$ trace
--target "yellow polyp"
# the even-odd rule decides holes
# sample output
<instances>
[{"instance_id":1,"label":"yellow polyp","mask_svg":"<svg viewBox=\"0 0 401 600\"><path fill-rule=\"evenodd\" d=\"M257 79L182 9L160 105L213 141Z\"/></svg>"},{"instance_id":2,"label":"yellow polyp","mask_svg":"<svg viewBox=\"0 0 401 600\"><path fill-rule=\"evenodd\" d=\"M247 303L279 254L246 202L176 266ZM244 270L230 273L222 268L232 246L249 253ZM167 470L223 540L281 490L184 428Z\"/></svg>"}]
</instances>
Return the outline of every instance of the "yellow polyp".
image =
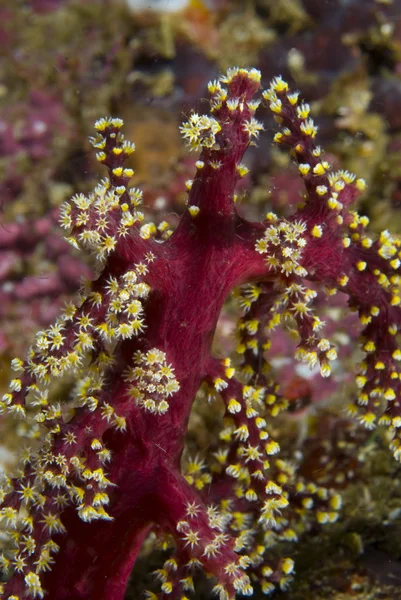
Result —
<instances>
[{"instance_id":1,"label":"yellow polyp","mask_svg":"<svg viewBox=\"0 0 401 600\"><path fill-rule=\"evenodd\" d=\"M162 584L161 589L164 593L169 594L173 591L173 586L171 582L170 582L167 581Z\"/></svg>"},{"instance_id":2,"label":"yellow polyp","mask_svg":"<svg viewBox=\"0 0 401 600\"><path fill-rule=\"evenodd\" d=\"M237 429L235 430L234 434L238 440L245 441L249 438L249 430L246 424L242 425Z\"/></svg>"},{"instance_id":3,"label":"yellow polyp","mask_svg":"<svg viewBox=\"0 0 401 600\"><path fill-rule=\"evenodd\" d=\"M229 379L230 379L234 376L235 372L235 368L231 367L225 369L225 376Z\"/></svg>"},{"instance_id":4,"label":"yellow polyp","mask_svg":"<svg viewBox=\"0 0 401 600\"><path fill-rule=\"evenodd\" d=\"M228 385L226 381L225 381L221 378L215 378L214 381L214 386L217 391L220 391L226 388L227 388Z\"/></svg>"},{"instance_id":5,"label":"yellow polyp","mask_svg":"<svg viewBox=\"0 0 401 600\"><path fill-rule=\"evenodd\" d=\"M113 174L118 177L122 176L123 172L123 168L121 167L117 167L112 170L112 172Z\"/></svg>"},{"instance_id":6,"label":"yellow polyp","mask_svg":"<svg viewBox=\"0 0 401 600\"><path fill-rule=\"evenodd\" d=\"M317 132L317 128L314 124L313 120L309 118L304 121L303 120L300 126L300 129L302 133L307 136L311 136L313 138L316 136Z\"/></svg>"},{"instance_id":7,"label":"yellow polyp","mask_svg":"<svg viewBox=\"0 0 401 600\"><path fill-rule=\"evenodd\" d=\"M303 163L305 164L300 164L298 167L300 173L304 176L310 171L311 167L311 165L309 164Z\"/></svg>"},{"instance_id":8,"label":"yellow polyp","mask_svg":"<svg viewBox=\"0 0 401 600\"><path fill-rule=\"evenodd\" d=\"M278 115L281 113L282 109L282 104L281 100L278 99L270 103L270 110Z\"/></svg>"},{"instance_id":9,"label":"yellow polyp","mask_svg":"<svg viewBox=\"0 0 401 600\"><path fill-rule=\"evenodd\" d=\"M323 163L317 163L313 169L313 172L314 174L319 176L324 174L325 173L325 169Z\"/></svg>"},{"instance_id":10,"label":"yellow polyp","mask_svg":"<svg viewBox=\"0 0 401 600\"><path fill-rule=\"evenodd\" d=\"M236 166L236 170L240 177L244 177L249 171L249 170L246 166L242 164L239 164Z\"/></svg>"},{"instance_id":11,"label":"yellow polyp","mask_svg":"<svg viewBox=\"0 0 401 600\"><path fill-rule=\"evenodd\" d=\"M317 511L316 516L317 520L319 524L324 524L328 522L329 522L329 515L327 512L321 511Z\"/></svg>"},{"instance_id":12,"label":"yellow polyp","mask_svg":"<svg viewBox=\"0 0 401 600\"><path fill-rule=\"evenodd\" d=\"M341 180L335 182L333 188L336 191L334 192L339 192L343 190L345 186L344 182Z\"/></svg>"},{"instance_id":13,"label":"yellow polyp","mask_svg":"<svg viewBox=\"0 0 401 600\"><path fill-rule=\"evenodd\" d=\"M378 253L381 257L386 259L387 260L388 260L394 256L397 252L397 248L392 244L386 241L385 241L381 247L379 248Z\"/></svg>"},{"instance_id":14,"label":"yellow polyp","mask_svg":"<svg viewBox=\"0 0 401 600\"><path fill-rule=\"evenodd\" d=\"M199 213L200 212L200 208L198 206L192 205L188 207L188 210L192 217L196 217Z\"/></svg>"},{"instance_id":15,"label":"yellow polyp","mask_svg":"<svg viewBox=\"0 0 401 600\"><path fill-rule=\"evenodd\" d=\"M246 345L248 350L249 349L254 350L256 353L258 346L258 342L256 339L252 339L252 340L247 341Z\"/></svg>"},{"instance_id":16,"label":"yellow polyp","mask_svg":"<svg viewBox=\"0 0 401 600\"><path fill-rule=\"evenodd\" d=\"M281 76L277 76L277 77L273 79L270 85L271 89L275 91L276 92L287 92L289 88L288 83L284 80L283 80Z\"/></svg>"},{"instance_id":17,"label":"yellow polyp","mask_svg":"<svg viewBox=\"0 0 401 600\"><path fill-rule=\"evenodd\" d=\"M372 239L368 237L364 237L361 241L361 245L365 248L369 248L372 246L373 242L373 240Z\"/></svg>"},{"instance_id":18,"label":"yellow polyp","mask_svg":"<svg viewBox=\"0 0 401 600\"><path fill-rule=\"evenodd\" d=\"M386 400L394 400L396 397L396 395L393 389L391 388L387 388L383 396Z\"/></svg>"},{"instance_id":19,"label":"yellow polyp","mask_svg":"<svg viewBox=\"0 0 401 600\"><path fill-rule=\"evenodd\" d=\"M312 229L311 233L313 237L320 238L322 237L323 233L322 227L319 225L315 225Z\"/></svg>"},{"instance_id":20,"label":"yellow polyp","mask_svg":"<svg viewBox=\"0 0 401 600\"><path fill-rule=\"evenodd\" d=\"M258 417L255 419L255 423L258 429L260 429L266 426L266 422L264 418L260 417Z\"/></svg>"},{"instance_id":21,"label":"yellow polyp","mask_svg":"<svg viewBox=\"0 0 401 600\"><path fill-rule=\"evenodd\" d=\"M331 372L331 368L327 363L323 363L320 368L320 372L321 376L325 378L330 376Z\"/></svg>"},{"instance_id":22,"label":"yellow polyp","mask_svg":"<svg viewBox=\"0 0 401 600\"><path fill-rule=\"evenodd\" d=\"M245 496L248 501L252 502L257 501L258 497L256 493L253 489L250 489L246 491Z\"/></svg>"},{"instance_id":23,"label":"yellow polyp","mask_svg":"<svg viewBox=\"0 0 401 600\"><path fill-rule=\"evenodd\" d=\"M231 398L229 401L228 406L228 411L232 414L237 413L241 411L241 404L235 398Z\"/></svg>"},{"instance_id":24,"label":"yellow polyp","mask_svg":"<svg viewBox=\"0 0 401 600\"><path fill-rule=\"evenodd\" d=\"M358 397L358 398L357 402L359 406L365 406L367 405L369 401L369 397L368 394L364 393L360 393Z\"/></svg>"},{"instance_id":25,"label":"yellow polyp","mask_svg":"<svg viewBox=\"0 0 401 600\"><path fill-rule=\"evenodd\" d=\"M360 421L367 429L371 429L375 428L376 415L372 412L368 412L360 416Z\"/></svg>"},{"instance_id":26,"label":"yellow polyp","mask_svg":"<svg viewBox=\"0 0 401 600\"><path fill-rule=\"evenodd\" d=\"M389 425L391 421L391 425L395 428L401 428L401 417L399 416L395 416L397 417L393 417L393 418L390 422L390 418L387 419L389 419L389 423L388 423Z\"/></svg>"},{"instance_id":27,"label":"yellow polyp","mask_svg":"<svg viewBox=\"0 0 401 600\"><path fill-rule=\"evenodd\" d=\"M155 224L151 222L150 222L140 227L140 231L139 229L140 237L143 239L149 239L157 233L157 229Z\"/></svg>"},{"instance_id":28,"label":"yellow polyp","mask_svg":"<svg viewBox=\"0 0 401 600\"><path fill-rule=\"evenodd\" d=\"M94 126L97 131L103 131L112 124L111 119L106 118L102 118L97 121L96 121Z\"/></svg>"},{"instance_id":29,"label":"yellow polyp","mask_svg":"<svg viewBox=\"0 0 401 600\"><path fill-rule=\"evenodd\" d=\"M363 347L364 350L369 353L373 352L376 350L376 346L374 342L370 340L370 341L367 342Z\"/></svg>"},{"instance_id":30,"label":"yellow polyp","mask_svg":"<svg viewBox=\"0 0 401 600\"><path fill-rule=\"evenodd\" d=\"M267 455L273 455L278 453L280 449L280 447L278 443L274 441L269 441L265 446L265 451Z\"/></svg>"},{"instance_id":31,"label":"yellow polyp","mask_svg":"<svg viewBox=\"0 0 401 600\"><path fill-rule=\"evenodd\" d=\"M332 361L337 359L337 352L335 348L331 348L327 351L326 352L326 356L328 359L328 360Z\"/></svg>"},{"instance_id":32,"label":"yellow polyp","mask_svg":"<svg viewBox=\"0 0 401 600\"><path fill-rule=\"evenodd\" d=\"M386 275L384 273L380 273L378 276L378 282L383 288L387 288L390 286L390 282Z\"/></svg>"},{"instance_id":33,"label":"yellow polyp","mask_svg":"<svg viewBox=\"0 0 401 600\"><path fill-rule=\"evenodd\" d=\"M309 115L310 111L310 106L307 104L303 104L297 107L297 114L298 118L302 120L306 119Z\"/></svg>"},{"instance_id":34,"label":"yellow polyp","mask_svg":"<svg viewBox=\"0 0 401 600\"><path fill-rule=\"evenodd\" d=\"M360 271L364 271L366 269L367 265L368 264L364 261L360 261L356 263L356 268Z\"/></svg>"},{"instance_id":35,"label":"yellow polyp","mask_svg":"<svg viewBox=\"0 0 401 600\"><path fill-rule=\"evenodd\" d=\"M292 573L294 569L295 564L293 560L291 558L288 558L284 559L281 566L283 573L287 575Z\"/></svg>"},{"instance_id":36,"label":"yellow polyp","mask_svg":"<svg viewBox=\"0 0 401 600\"><path fill-rule=\"evenodd\" d=\"M254 370L251 364L245 364L242 368L241 372L245 379L248 380L251 378L254 373Z\"/></svg>"},{"instance_id":37,"label":"yellow polyp","mask_svg":"<svg viewBox=\"0 0 401 600\"><path fill-rule=\"evenodd\" d=\"M333 510L337 511L341 509L342 505L342 498L340 494L335 494L330 500L330 506Z\"/></svg>"},{"instance_id":38,"label":"yellow polyp","mask_svg":"<svg viewBox=\"0 0 401 600\"><path fill-rule=\"evenodd\" d=\"M364 376L361 375L356 377L356 383L359 388L363 388L365 385L367 381L367 378Z\"/></svg>"}]
</instances>

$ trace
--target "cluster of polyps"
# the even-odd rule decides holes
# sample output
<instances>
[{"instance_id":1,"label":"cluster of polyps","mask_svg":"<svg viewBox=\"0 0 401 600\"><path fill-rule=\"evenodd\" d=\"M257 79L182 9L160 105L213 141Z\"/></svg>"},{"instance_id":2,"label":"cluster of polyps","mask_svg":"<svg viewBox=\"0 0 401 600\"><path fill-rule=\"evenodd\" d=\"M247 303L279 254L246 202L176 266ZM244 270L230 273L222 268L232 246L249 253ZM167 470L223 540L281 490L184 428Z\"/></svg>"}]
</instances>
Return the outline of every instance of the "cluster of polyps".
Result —
<instances>
[{"instance_id":1,"label":"cluster of polyps","mask_svg":"<svg viewBox=\"0 0 401 600\"><path fill-rule=\"evenodd\" d=\"M0 563L8 577L1 594L7 600L48 596L53 599L122 600L131 568L147 532L153 527L170 535L176 551L155 574L161 586L161 597L149 591L149 597L186 599L194 587L193 571L199 567L215 578L214 592L223 600L253 593L253 581L268 595L278 586L286 590L294 572L294 561L269 552L281 541L296 542L309 519L321 524L335 522L342 502L337 493L300 477L297 461L280 458L280 446L271 436L271 421L288 407L266 358L273 330L281 324L299 342L295 357L313 367L319 363L323 377L330 376L329 362L337 359L334 347L320 332L324 325L316 313L315 299L321 288L332 296L338 289L348 294L350 307L358 311L363 327L361 342L366 356L357 373L358 399L351 409L369 429L380 423L389 425L395 433L392 445L396 458L401 457L400 368L399 330L401 297L399 289L400 242L385 231L377 241L366 234L367 221L349 207L365 183L344 170L333 174L321 148L314 143L318 130L309 115L310 110L280 77L263 94L281 128L274 142L289 147L305 184L304 204L287 220L270 213L262 223L252 223L237 215L234 186L249 171L241 161L247 148L258 138L264 127L254 116L259 104L260 72L235 68L209 86L211 115L191 115L181 130L192 151L201 151L194 180L187 181L188 206L173 234L164 224L142 223L141 193L127 186L133 170L123 165L135 148L123 138L120 119L101 119L96 123L97 137L91 140L109 174L88 196L78 195L63 207L61 220L75 246L89 249L98 261L98 277L84 287L80 296L48 330L39 333L25 361L13 360L16 375L0 405L3 411L24 419L23 434L37 439L22 453L19 471L2 484L1 522L8 536ZM196 392L202 384L225 405L223 422L207 456L189 461L186 473L179 468L187 422ZM235 356L213 358L210 346L222 305L234 289L244 313L238 324ZM66 375L76 381L70 404L54 395L53 382Z\"/></svg>"},{"instance_id":2,"label":"cluster of polyps","mask_svg":"<svg viewBox=\"0 0 401 600\"><path fill-rule=\"evenodd\" d=\"M166 362L166 354L155 347L144 354L138 350L134 358L134 366L129 368L125 374L125 380L131 383L129 394L141 406L152 413L164 414L169 408L168 398L179 390L179 384L174 375L174 369Z\"/></svg>"}]
</instances>

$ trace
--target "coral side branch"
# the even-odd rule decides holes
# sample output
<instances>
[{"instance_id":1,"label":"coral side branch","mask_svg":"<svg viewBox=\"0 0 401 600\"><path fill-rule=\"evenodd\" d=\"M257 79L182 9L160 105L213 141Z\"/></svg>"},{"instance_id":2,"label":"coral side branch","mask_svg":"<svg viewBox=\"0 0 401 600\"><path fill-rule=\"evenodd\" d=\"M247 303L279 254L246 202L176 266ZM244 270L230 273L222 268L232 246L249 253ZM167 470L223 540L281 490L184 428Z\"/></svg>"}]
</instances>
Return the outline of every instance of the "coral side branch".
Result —
<instances>
[{"instance_id":1,"label":"coral side branch","mask_svg":"<svg viewBox=\"0 0 401 600\"><path fill-rule=\"evenodd\" d=\"M136 236L133 226L141 223L144 217L142 212L138 209L142 202L142 191L132 187L128 189L127 185L134 173L132 169L124 166L125 161L130 157L135 150L135 145L125 140L120 130L123 124L122 119L112 118L102 118L95 123L96 136L89 139L92 145L97 150L96 157L99 162L107 167L108 178L102 180L96 187L92 193L87 196L80 194L75 195L70 202L65 202L61 208L61 226L72 232L67 239L74 247L87 249L95 255L96 259L104 263L112 251L116 255L125 255L134 251L143 252L144 246L138 234ZM128 232L130 233L130 243L125 243Z\"/></svg>"},{"instance_id":2,"label":"coral side branch","mask_svg":"<svg viewBox=\"0 0 401 600\"><path fill-rule=\"evenodd\" d=\"M208 214L232 214L234 210L234 192L237 181L248 173L247 167L241 163L244 154L254 138L258 137L264 126L253 117L262 99L252 99L260 87L260 74L258 70L231 69L220 80L209 83L210 105L210 116L193 113L180 129L190 148L195 151L201 150L200 157L196 164L197 172L193 181L186 181L189 192L188 204L190 212L194 216L200 211Z\"/></svg>"},{"instance_id":3,"label":"coral side branch","mask_svg":"<svg viewBox=\"0 0 401 600\"><path fill-rule=\"evenodd\" d=\"M90 253L97 266L96 278L85 283L77 296L50 327L38 333L25 359L13 359L14 376L0 402L0 409L7 417L19 419L20 461L15 471L3 476L0 489L2 541L0 597L6 600L38 599L67 600L123 600L131 570L146 537L170 554L155 574L148 599L188 600L201 573L212 579L212 590L220 600L252 595L257 588L267 595L276 589L287 590L296 572L293 558L280 555L279 544L296 543L304 533L337 521L342 499L334 488L319 485L302 474L302 456L294 450L283 454L274 432L274 419L290 405L279 385L271 353L273 332L279 327L288 332L294 345L294 358L327 379L338 364L337 352L321 318L321 305L340 290L348 299L348 309L358 313L362 329L359 341L363 356L361 364L351 367L356 379L347 410L369 429L388 426L395 459L401 460L400 239L386 231L377 236L368 234L369 221L351 206L366 184L347 171L332 172L321 148L315 144L317 129L309 115L310 110L279 76L259 98L261 74L254 69L234 68L209 85L210 114L191 114L180 130L191 149L199 153L194 179L187 182L188 204L175 230L166 224L144 223L140 191L128 185L134 171L124 163L134 151L134 145L123 137L121 119L107 118L95 122L96 136L90 140L108 174L89 195L77 194L61 208L61 224L74 247ZM262 222L250 222L236 212L235 185L248 171L241 161L249 145L256 143L264 127L254 116L262 100L268 104L280 128L273 141L288 148L306 187L302 204L286 219L270 212ZM214 438L203 455L189 456L184 442L194 400L199 391L199 399L218 400L222 412L221 421L213 412ZM241 313L235 328L235 351L224 358L213 355L212 344L221 310L229 297ZM205 404L201 409L214 411L217 404Z\"/></svg>"}]
</instances>

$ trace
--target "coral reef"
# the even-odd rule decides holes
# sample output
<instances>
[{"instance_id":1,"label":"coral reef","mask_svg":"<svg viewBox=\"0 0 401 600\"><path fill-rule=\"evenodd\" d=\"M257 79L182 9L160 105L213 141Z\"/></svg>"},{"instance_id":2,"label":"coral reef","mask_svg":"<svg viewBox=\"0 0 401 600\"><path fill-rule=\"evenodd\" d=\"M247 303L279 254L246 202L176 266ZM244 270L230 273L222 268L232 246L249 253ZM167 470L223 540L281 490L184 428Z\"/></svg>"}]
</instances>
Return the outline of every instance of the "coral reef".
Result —
<instances>
[{"instance_id":1,"label":"coral reef","mask_svg":"<svg viewBox=\"0 0 401 600\"><path fill-rule=\"evenodd\" d=\"M208 111L204 90L206 83L232 64L246 67L254 63L268 79L279 72L310 101L319 124L319 139L326 149L325 159L336 170L341 167L363 175L369 185L355 205L370 217L369 231L400 230L399 93L401 12L399 0L363 0L317 2L313 0L195 0L173 3L174 12L166 11L164 3L155 1L150 12L122 1L36 0L1 4L0 41L5 59L0 63L0 395L8 393L11 357L24 354L37 329L47 330L65 301L74 300L80 274L92 277L95 261L64 243L55 228L60 206L76 189L88 196L100 173L87 142L91 123L105 113L123 116L125 136L136 141L137 149L127 162L135 171L132 183L143 190L142 211L148 224L142 231L161 241L169 238L187 209L185 184L194 174L196 158L186 153L176 127L193 107L200 116ZM355 367L361 360L358 337L364 327L356 312L349 313L344 292L327 297L320 293L311 303L325 324L325 335L336 347L339 359L331 363L332 375L322 380L318 363L313 369L293 359L298 341L279 327L270 331L271 346L263 353L288 408L266 424L267 431L280 445L280 458L295 465L295 477L341 492L344 504L336 523L317 527L313 509L290 522L297 534L297 543L277 540L266 552L277 560L292 556L297 573L290 591L278 592L279 597L302 598L397 598L398 557L398 467L386 449L390 439L378 429L363 431L354 420L345 420L344 407L356 396L353 384ZM272 144L268 133L247 150L247 165L251 171L236 184L236 212L247 221L261 221L269 210L288 220L294 214L305 190L286 145ZM197 396L190 417L181 466L182 472L202 494L215 474L208 472L220 433L226 426L222 399L205 383ZM152 534L146 540L135 568L127 597L136 598L155 581L145 573L161 568L173 551L174 539ZM242 291L238 289L227 297L217 322L212 351L214 356L235 356L238 332L234 324L241 318ZM29 435L33 415L18 420L3 415L0 420L1 437L0 463L10 469L23 437ZM54 379L49 389L50 402L61 402L65 423L74 415L74 376ZM206 598L212 586L195 572L196 597ZM275 127L271 112L261 103L258 114L268 132ZM331 435L345 427L351 437L332 444ZM325 478L326 467L315 460L324 456L332 476ZM261 593L253 579L254 598ZM319 293L319 287L308 281L309 288ZM238 377L240 364L236 358L233 363Z\"/></svg>"},{"instance_id":2,"label":"coral reef","mask_svg":"<svg viewBox=\"0 0 401 600\"><path fill-rule=\"evenodd\" d=\"M342 498L331 486L330 470L320 483L302 474L302 456L294 452L291 461L275 456L281 451L269 425L288 407L288 400L281 395L265 353L270 348L272 332L280 325L298 341L294 357L327 378L338 355L332 343L318 333L324 327L315 300L322 292L331 297L339 290L348 296L348 306L358 313L363 329L358 341L364 354L356 379L359 392L348 409L370 432L379 424L389 428L394 458L400 459L399 362L398 328L400 323L399 258L401 242L385 231L376 239L365 233L369 220L350 208L366 182L343 170L334 172L315 141L317 127L309 116L310 110L279 76L262 95L281 127L273 141L290 148L305 186L304 200L288 219L269 212L263 222L250 222L237 214L235 186L249 171L241 161L247 148L258 139L265 126L253 116L260 105L260 71L235 68L209 85L210 115L191 114L180 130L192 150L200 151L195 178L186 182L188 205L175 230L164 236L153 223L142 224L141 191L128 185L134 171L123 164L136 148L121 135L121 119L102 119L96 122L97 135L90 140L109 175L89 195L77 194L61 209L61 222L73 247L89 250L98 264L96 277L49 328L38 333L25 361L14 359L11 365L16 374L1 402L2 411L24 420L21 436L38 441L24 449L16 475L3 478L1 520L9 539L2 555L2 568L11 575L2 592L4 598L43 597L46 590L52 598L123 598L131 569L147 534L153 528L174 538L175 552L156 573L162 591L147 596L184 598L194 587L194 568L216 578L213 590L222 600L252 594L255 586L267 595L277 586L286 591L294 571L294 559L274 554L277 542L294 542L314 528L337 521ZM203 384L203 395L223 401L223 422L208 461L188 457L180 470L186 427L197 390ZM243 315L237 324L235 358L213 356L211 346L221 308L229 293L236 289ZM52 394L52 383L72 375L75 381L72 399L67 404Z\"/></svg>"}]
</instances>

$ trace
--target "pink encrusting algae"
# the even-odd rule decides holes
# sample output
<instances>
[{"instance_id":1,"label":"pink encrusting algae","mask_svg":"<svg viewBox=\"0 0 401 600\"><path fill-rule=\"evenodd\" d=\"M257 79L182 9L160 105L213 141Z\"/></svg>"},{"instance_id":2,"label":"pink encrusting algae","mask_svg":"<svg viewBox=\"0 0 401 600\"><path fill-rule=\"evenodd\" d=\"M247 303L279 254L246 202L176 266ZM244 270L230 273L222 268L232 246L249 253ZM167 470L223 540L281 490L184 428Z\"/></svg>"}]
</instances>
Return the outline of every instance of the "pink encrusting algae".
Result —
<instances>
[{"instance_id":1,"label":"pink encrusting algae","mask_svg":"<svg viewBox=\"0 0 401 600\"><path fill-rule=\"evenodd\" d=\"M265 595L288 586L294 571L293 559L268 556L273 540L297 541L289 516L293 510L301 520L308 510L319 525L336 521L342 500L336 492L301 480L291 463L276 456L281 450L268 431L270 420L286 409L289 402L281 396L265 357L272 331L280 324L298 338L295 358L328 378L337 350L320 332L324 326L313 306L317 293L344 292L364 327L360 339L365 356L357 375L358 398L348 409L369 429L381 424L390 427L395 458L401 457L400 362L398 327L401 321L399 283L400 241L385 231L375 240L364 231L369 220L349 208L366 183L346 171L331 172L320 147L314 144L317 128L309 116L309 109L279 76L259 98L260 72L235 67L209 86L210 115L191 114L180 130L192 150L200 152L195 178L187 183L188 205L175 231L161 237L154 223L143 224L140 190L127 186L134 172L123 163L134 151L134 145L123 138L121 119L101 118L95 125L98 134L91 141L108 173L89 196L78 194L62 207L61 223L74 246L91 252L98 262L97 278L85 284L76 302L70 304L51 327L38 333L25 361L13 359L12 366L16 374L1 402L2 411L24 420L26 444L17 473L3 479L1 521L9 539L0 560L7 579L0 597L10 600L26 598L122 600L132 568L145 537L154 526L174 537L175 552L156 573L161 592L148 592L148 598L187 598L194 589L193 571L200 568L215 579L213 591L222 600L252 594L256 584ZM254 116L261 101L267 102L280 128L273 141L289 148L306 186L302 203L290 218L282 219L270 212L263 222L249 222L237 214L235 187L248 170L241 162L246 149L257 140L264 127ZM193 399L202 384L225 404L225 417L211 465L203 465L195 458L182 473L180 462ZM210 349L222 305L235 289L243 312L238 325L235 357L214 357ZM62 402L52 396L52 381L70 376L76 380L72 402Z\"/></svg>"}]
</instances>

